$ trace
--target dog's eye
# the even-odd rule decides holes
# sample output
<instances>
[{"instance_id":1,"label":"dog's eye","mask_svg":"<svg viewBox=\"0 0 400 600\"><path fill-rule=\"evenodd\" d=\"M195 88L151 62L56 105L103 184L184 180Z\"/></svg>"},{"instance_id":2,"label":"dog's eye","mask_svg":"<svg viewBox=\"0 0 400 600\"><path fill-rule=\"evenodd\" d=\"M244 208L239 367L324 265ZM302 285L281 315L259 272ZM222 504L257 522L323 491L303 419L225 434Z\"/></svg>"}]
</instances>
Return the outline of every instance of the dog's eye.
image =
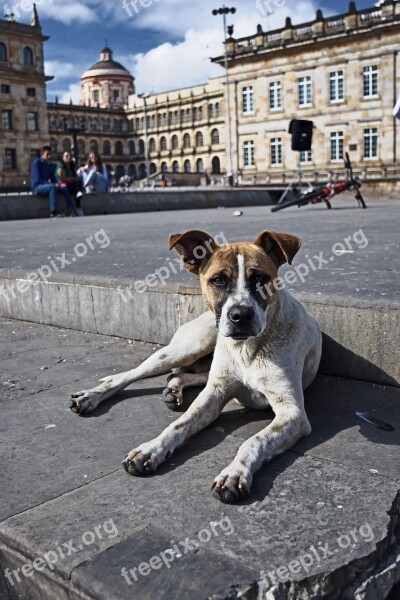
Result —
<instances>
[{"instance_id":1,"label":"dog's eye","mask_svg":"<svg viewBox=\"0 0 400 600\"><path fill-rule=\"evenodd\" d=\"M263 273L254 273L252 276L252 281L256 284L258 283L263 284L267 283L267 282L269 279L270 278Z\"/></svg>"},{"instance_id":2,"label":"dog's eye","mask_svg":"<svg viewBox=\"0 0 400 600\"><path fill-rule=\"evenodd\" d=\"M210 282L213 286L218 287L223 287L225 286L227 282L227 278L222 276L217 276L210 280Z\"/></svg>"}]
</instances>

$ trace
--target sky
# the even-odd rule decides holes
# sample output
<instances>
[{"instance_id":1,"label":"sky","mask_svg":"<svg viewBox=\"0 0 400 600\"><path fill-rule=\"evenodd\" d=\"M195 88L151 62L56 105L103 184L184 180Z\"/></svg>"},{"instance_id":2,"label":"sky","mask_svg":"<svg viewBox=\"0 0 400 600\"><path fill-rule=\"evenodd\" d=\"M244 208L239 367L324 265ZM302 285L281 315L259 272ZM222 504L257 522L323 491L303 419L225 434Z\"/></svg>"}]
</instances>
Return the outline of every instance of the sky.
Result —
<instances>
[{"instance_id":1,"label":"sky","mask_svg":"<svg viewBox=\"0 0 400 600\"><path fill-rule=\"evenodd\" d=\"M207 82L209 78L223 75L222 67L211 63L210 57L220 55L223 50L222 41L223 33L222 16L212 16L212 10L225 4L214 0L68 0L35 0L44 35L51 37L44 45L46 75L54 75L54 80L47 85L47 99L53 102L56 95L60 102L79 101L80 75L99 59L101 49L107 44L114 52L114 57L134 74L137 93L155 93ZM347 12L348 0L237 0L225 1L227 6L236 8L236 14L228 16L228 24L234 25L234 38L255 34L257 24L261 24L265 31L282 27L289 15L295 25L315 19L315 10L320 7L326 16ZM3 0L4 13L11 7L18 22L30 22L32 10L26 10L27 0ZM360 9L373 6L375 0L358 0L356 6Z\"/></svg>"}]
</instances>

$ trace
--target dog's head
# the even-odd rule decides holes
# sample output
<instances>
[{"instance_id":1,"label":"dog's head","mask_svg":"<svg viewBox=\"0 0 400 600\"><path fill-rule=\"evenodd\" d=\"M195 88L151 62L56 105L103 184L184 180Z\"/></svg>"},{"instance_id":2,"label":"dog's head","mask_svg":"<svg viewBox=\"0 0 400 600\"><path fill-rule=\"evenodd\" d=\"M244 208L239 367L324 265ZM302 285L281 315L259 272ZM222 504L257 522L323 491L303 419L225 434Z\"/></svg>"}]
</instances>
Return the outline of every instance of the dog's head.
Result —
<instances>
[{"instance_id":1,"label":"dog's head","mask_svg":"<svg viewBox=\"0 0 400 600\"><path fill-rule=\"evenodd\" d=\"M219 331L225 336L238 340L245 340L251 337L257 337L265 330L268 307L274 302L277 292L272 284L278 275L278 270L281 265L292 262L301 245L301 239L291 234L268 231L263 231L254 242L246 242L218 245L210 234L197 230L191 230L182 234L171 235L169 241L169 249L175 249L183 261L187 270L195 274L199 274L203 296L207 305L215 314Z\"/></svg>"}]
</instances>

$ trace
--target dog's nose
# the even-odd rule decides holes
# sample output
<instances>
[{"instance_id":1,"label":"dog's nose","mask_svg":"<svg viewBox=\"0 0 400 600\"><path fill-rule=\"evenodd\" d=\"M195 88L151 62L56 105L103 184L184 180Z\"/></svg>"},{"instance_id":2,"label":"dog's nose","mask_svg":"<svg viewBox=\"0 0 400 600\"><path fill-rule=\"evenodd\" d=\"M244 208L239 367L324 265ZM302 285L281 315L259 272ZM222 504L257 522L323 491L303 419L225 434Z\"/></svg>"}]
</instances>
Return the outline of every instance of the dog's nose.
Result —
<instances>
[{"instance_id":1,"label":"dog's nose","mask_svg":"<svg viewBox=\"0 0 400 600\"><path fill-rule=\"evenodd\" d=\"M237 325L240 324L244 324L252 320L253 316L253 312L252 308L244 306L238 306L232 308L229 312L228 316L231 322Z\"/></svg>"}]
</instances>

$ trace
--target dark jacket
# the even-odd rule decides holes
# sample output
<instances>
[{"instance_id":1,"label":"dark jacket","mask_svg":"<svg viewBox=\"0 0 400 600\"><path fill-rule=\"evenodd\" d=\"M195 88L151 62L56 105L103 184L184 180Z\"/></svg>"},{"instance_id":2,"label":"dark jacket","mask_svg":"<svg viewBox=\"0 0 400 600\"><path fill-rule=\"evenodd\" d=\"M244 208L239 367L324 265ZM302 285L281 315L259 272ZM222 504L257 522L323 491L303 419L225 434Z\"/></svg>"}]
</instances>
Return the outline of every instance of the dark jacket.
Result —
<instances>
[{"instance_id":1,"label":"dark jacket","mask_svg":"<svg viewBox=\"0 0 400 600\"><path fill-rule=\"evenodd\" d=\"M45 184L50 182L52 183L56 183L55 170L55 164L46 162L43 158L38 158L33 161L31 171L31 186L33 190L39 185Z\"/></svg>"}]
</instances>

